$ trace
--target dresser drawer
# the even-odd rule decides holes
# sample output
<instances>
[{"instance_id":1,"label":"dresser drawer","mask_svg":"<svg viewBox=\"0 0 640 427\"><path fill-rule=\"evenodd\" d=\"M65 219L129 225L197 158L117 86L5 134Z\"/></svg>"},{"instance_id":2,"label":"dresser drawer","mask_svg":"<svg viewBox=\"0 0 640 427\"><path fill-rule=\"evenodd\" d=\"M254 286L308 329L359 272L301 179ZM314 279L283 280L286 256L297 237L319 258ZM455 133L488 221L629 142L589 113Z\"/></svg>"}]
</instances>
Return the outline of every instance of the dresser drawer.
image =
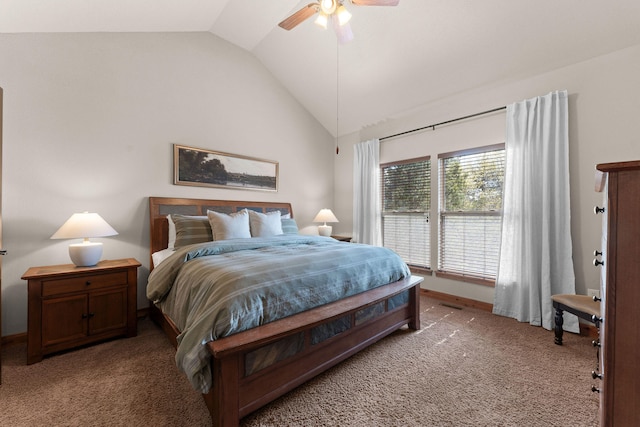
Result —
<instances>
[{"instance_id":1,"label":"dresser drawer","mask_svg":"<svg viewBox=\"0 0 640 427\"><path fill-rule=\"evenodd\" d=\"M42 296L45 297L58 295L66 293L79 292L111 287L112 286L123 285L127 284L127 271L120 271L111 273L95 275L89 275L42 281Z\"/></svg>"}]
</instances>

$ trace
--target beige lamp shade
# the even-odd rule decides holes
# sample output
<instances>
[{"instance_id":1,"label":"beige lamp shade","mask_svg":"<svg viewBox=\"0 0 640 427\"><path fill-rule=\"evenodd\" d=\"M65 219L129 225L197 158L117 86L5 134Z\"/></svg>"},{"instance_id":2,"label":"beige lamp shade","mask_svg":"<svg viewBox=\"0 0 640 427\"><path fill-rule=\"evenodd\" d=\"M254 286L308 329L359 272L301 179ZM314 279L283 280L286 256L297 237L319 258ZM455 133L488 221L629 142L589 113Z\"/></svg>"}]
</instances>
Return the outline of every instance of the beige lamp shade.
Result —
<instances>
[{"instance_id":1,"label":"beige lamp shade","mask_svg":"<svg viewBox=\"0 0 640 427\"><path fill-rule=\"evenodd\" d=\"M332 230L332 226L325 224L328 222L332 223L335 222L339 222L336 217L330 209L324 208L326 209L321 209L312 222L321 222L324 224L318 227L318 231L319 235L324 236L331 236Z\"/></svg>"},{"instance_id":2,"label":"beige lamp shade","mask_svg":"<svg viewBox=\"0 0 640 427\"><path fill-rule=\"evenodd\" d=\"M72 261L76 266L93 266L98 263L102 255L103 248L101 242L90 242L88 238L113 236L118 234L101 216L96 213L83 212L85 213L74 213L51 237L51 239L74 239L83 238L82 243L74 243L69 246L69 254Z\"/></svg>"}]
</instances>

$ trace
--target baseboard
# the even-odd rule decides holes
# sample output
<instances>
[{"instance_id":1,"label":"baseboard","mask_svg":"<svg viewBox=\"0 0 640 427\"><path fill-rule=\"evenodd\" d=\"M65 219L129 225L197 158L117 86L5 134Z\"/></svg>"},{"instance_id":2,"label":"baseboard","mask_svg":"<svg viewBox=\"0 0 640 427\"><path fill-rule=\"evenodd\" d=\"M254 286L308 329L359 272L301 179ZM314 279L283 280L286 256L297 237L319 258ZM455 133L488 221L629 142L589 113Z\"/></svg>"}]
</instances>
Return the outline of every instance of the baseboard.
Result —
<instances>
[{"instance_id":1,"label":"baseboard","mask_svg":"<svg viewBox=\"0 0 640 427\"><path fill-rule=\"evenodd\" d=\"M3 346L8 346L18 344L26 343L27 341L27 333L25 332L26 333L21 333L2 337L2 341L1 341Z\"/></svg>"},{"instance_id":2,"label":"baseboard","mask_svg":"<svg viewBox=\"0 0 640 427\"><path fill-rule=\"evenodd\" d=\"M479 301L467 298L461 297L426 289L421 289L422 294L434 299L447 303L454 305L458 305L466 307L474 308L489 312L492 312L493 305L492 304Z\"/></svg>"},{"instance_id":3,"label":"baseboard","mask_svg":"<svg viewBox=\"0 0 640 427\"><path fill-rule=\"evenodd\" d=\"M459 306L469 307L479 309L485 311L492 312L493 305L489 303L486 303L471 299L452 295L436 291L425 289L421 289L421 293L431 298L450 304L455 307L456 305ZM580 335L595 338L599 338L599 330L592 324L579 322Z\"/></svg>"}]
</instances>

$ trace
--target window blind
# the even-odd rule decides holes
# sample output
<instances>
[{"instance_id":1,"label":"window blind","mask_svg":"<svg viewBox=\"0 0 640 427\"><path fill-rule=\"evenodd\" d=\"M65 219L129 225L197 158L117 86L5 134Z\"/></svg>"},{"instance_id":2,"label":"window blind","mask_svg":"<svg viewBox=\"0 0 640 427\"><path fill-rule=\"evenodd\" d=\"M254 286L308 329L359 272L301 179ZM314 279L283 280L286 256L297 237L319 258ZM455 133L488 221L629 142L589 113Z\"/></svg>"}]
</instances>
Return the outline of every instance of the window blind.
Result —
<instances>
[{"instance_id":1,"label":"window blind","mask_svg":"<svg viewBox=\"0 0 640 427\"><path fill-rule=\"evenodd\" d=\"M438 267L439 271L482 279L496 280L501 233L501 216L504 175L504 144L466 151L443 154L439 156L440 171L439 194L439 248Z\"/></svg>"},{"instance_id":2,"label":"window blind","mask_svg":"<svg viewBox=\"0 0 640 427\"><path fill-rule=\"evenodd\" d=\"M418 159L414 159L381 165L381 172L383 239L383 245L397 252L408 265L425 268L430 268L430 235L429 212L431 200L431 172L430 157L423 157Z\"/></svg>"}]
</instances>

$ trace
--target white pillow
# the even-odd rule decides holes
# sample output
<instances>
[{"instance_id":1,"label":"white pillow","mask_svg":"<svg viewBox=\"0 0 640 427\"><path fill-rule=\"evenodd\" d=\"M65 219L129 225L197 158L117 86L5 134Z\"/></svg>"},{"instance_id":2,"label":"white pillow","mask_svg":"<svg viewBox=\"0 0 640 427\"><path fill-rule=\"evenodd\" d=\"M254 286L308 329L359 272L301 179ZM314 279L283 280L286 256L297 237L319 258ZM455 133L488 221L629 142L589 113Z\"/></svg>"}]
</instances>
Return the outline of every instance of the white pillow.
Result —
<instances>
[{"instance_id":1,"label":"white pillow","mask_svg":"<svg viewBox=\"0 0 640 427\"><path fill-rule=\"evenodd\" d=\"M167 215L168 225L168 249L173 249L175 244L176 238L176 231L175 224L172 219L171 214Z\"/></svg>"},{"instance_id":2,"label":"white pillow","mask_svg":"<svg viewBox=\"0 0 640 427\"><path fill-rule=\"evenodd\" d=\"M242 210L232 214L226 214L208 210L207 214L213 233L213 240L223 240L239 238L250 238L251 236L249 222L249 215L247 209Z\"/></svg>"},{"instance_id":3,"label":"white pillow","mask_svg":"<svg viewBox=\"0 0 640 427\"><path fill-rule=\"evenodd\" d=\"M265 237L283 234L280 211L275 211L265 214L249 210L251 237Z\"/></svg>"},{"instance_id":4,"label":"white pillow","mask_svg":"<svg viewBox=\"0 0 640 427\"><path fill-rule=\"evenodd\" d=\"M174 249L170 248L168 248L163 250L156 252L152 254L152 259L154 267L155 268L156 267L163 261L174 253Z\"/></svg>"}]
</instances>

